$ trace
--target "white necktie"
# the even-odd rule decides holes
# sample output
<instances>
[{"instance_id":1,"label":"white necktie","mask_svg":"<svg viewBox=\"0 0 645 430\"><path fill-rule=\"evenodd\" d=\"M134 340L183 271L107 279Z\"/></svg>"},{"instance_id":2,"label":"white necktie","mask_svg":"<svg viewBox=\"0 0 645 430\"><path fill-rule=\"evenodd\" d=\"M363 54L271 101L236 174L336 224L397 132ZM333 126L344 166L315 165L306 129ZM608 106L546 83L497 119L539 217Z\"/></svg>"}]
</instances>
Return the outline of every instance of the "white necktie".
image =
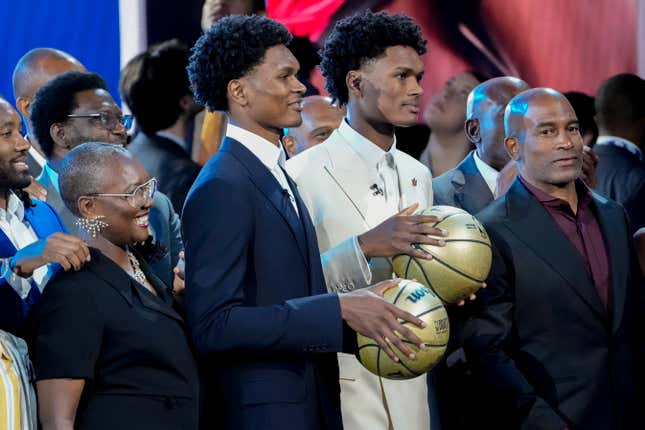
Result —
<instances>
[{"instance_id":1,"label":"white necktie","mask_svg":"<svg viewBox=\"0 0 645 430\"><path fill-rule=\"evenodd\" d=\"M400 197L398 175L394 159L391 153L386 152L382 160L377 165L377 170L383 185L384 196L387 203L396 210L398 211L399 207Z\"/></svg>"}]
</instances>

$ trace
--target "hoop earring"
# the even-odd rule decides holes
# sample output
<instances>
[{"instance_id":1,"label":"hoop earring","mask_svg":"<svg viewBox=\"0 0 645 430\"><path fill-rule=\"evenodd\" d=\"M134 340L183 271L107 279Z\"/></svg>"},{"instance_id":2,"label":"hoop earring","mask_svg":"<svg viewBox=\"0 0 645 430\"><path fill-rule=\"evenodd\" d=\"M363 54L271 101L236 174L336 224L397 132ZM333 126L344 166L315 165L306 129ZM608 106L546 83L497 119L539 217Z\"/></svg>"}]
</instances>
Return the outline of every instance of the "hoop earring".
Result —
<instances>
[{"instance_id":1,"label":"hoop earring","mask_svg":"<svg viewBox=\"0 0 645 430\"><path fill-rule=\"evenodd\" d=\"M109 224L101 220L106 217L102 215L99 215L92 219L86 218L79 218L75 221L75 225L81 229L87 232L92 238L96 238L100 233L103 230L109 226Z\"/></svg>"}]
</instances>

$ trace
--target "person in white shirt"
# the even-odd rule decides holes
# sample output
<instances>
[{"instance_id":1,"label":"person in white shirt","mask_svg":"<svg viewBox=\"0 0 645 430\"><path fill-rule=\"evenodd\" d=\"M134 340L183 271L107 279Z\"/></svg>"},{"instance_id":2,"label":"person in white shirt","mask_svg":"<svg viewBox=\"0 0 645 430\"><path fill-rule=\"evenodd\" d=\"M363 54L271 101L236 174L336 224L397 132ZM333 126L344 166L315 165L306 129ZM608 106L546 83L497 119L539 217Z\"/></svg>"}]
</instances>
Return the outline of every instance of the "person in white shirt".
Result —
<instances>
[{"instance_id":1,"label":"person in white shirt","mask_svg":"<svg viewBox=\"0 0 645 430\"><path fill-rule=\"evenodd\" d=\"M31 199L21 190L30 183L31 179L26 162L29 142L22 137L20 116L6 100L0 98L0 296L0 329L19 335L24 335L24 323L32 306L36 303L51 274L61 268L67 270L80 268L89 258L89 250L85 242L67 233L57 213L47 203Z\"/></svg>"},{"instance_id":2,"label":"person in white shirt","mask_svg":"<svg viewBox=\"0 0 645 430\"><path fill-rule=\"evenodd\" d=\"M226 136L219 150L203 167L187 198L183 213L183 235L186 245L186 289L185 302L189 327L197 350L209 365L207 386L220 395L221 399L203 403L221 405L220 413L209 410L206 415L215 415L214 427L226 429L342 429L336 352L356 350L356 331L375 339L394 360L394 348L413 354L396 332L423 348L421 341L404 325L404 320L421 327L421 321L384 300L379 294L395 284L391 280L372 288L340 294L327 292L313 224L296 186L283 169L285 156L280 140L281 129L299 126L301 105L305 87L297 78L299 63L287 47L292 37L283 25L267 18L255 16L229 16L218 21L196 42L188 69L196 100L209 108L225 112L229 118Z\"/></svg>"},{"instance_id":3,"label":"person in white shirt","mask_svg":"<svg viewBox=\"0 0 645 430\"><path fill-rule=\"evenodd\" d=\"M325 142L307 150L287 162L287 170L296 183L313 221L323 262L325 280L329 291L357 291L373 282L392 278L392 266L388 257L403 253L419 258L429 258L411 244L418 243L442 246L444 231L427 224L438 220L434 217L412 214L433 205L431 174L426 166L398 149L394 133L395 127L407 127L416 123L423 89L419 83L425 70L420 57L427 50L419 28L409 17L366 12L339 22L323 47L321 68L331 97L347 107L347 116ZM377 377L362 367L353 355L339 354L342 416L345 429L398 430L426 430L431 426L426 375L406 381L394 381Z\"/></svg>"}]
</instances>

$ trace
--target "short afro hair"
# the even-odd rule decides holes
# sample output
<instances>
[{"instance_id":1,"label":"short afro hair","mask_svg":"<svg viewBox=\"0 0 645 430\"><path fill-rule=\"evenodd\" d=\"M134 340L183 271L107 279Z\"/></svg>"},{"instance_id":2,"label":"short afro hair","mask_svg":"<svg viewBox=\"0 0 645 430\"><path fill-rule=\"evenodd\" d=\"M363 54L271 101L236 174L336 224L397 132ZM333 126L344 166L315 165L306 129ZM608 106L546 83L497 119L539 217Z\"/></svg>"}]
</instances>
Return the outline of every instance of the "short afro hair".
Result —
<instances>
[{"instance_id":1,"label":"short afro hair","mask_svg":"<svg viewBox=\"0 0 645 430\"><path fill-rule=\"evenodd\" d=\"M82 91L100 89L108 91L107 85L99 74L71 71L57 76L42 87L36 94L30 109L30 120L34 134L46 157L51 158L54 142L49 130L53 124L65 122L69 114L77 107L75 96Z\"/></svg>"},{"instance_id":2,"label":"short afro hair","mask_svg":"<svg viewBox=\"0 0 645 430\"><path fill-rule=\"evenodd\" d=\"M341 20L337 22L320 53L322 59L320 67L326 80L326 88L330 95L342 105L348 103L348 90L346 84L346 76L349 71L357 70L367 62L382 55L388 47L397 46L412 47L420 56L426 52L426 41L422 36L420 27L414 23L412 19L402 14L389 15L384 12L374 13L368 10Z\"/></svg>"},{"instance_id":3,"label":"short afro hair","mask_svg":"<svg viewBox=\"0 0 645 430\"><path fill-rule=\"evenodd\" d=\"M104 188L106 175L113 174L115 163L120 164L125 159L133 159L131 152L120 146L103 142L87 142L74 148L65 156L59 168L59 184L61 197L67 208L76 216L80 216L78 205L78 199L82 196L88 196L105 192Z\"/></svg>"},{"instance_id":4,"label":"short afro hair","mask_svg":"<svg viewBox=\"0 0 645 430\"><path fill-rule=\"evenodd\" d=\"M277 45L288 45L292 39L291 35L283 25L268 18L254 15L248 16L233 15L225 17L218 21L203 35L198 40L193 48L188 67L188 72L196 102L206 106L210 111L217 110L224 111L228 110L227 87L229 82L245 75L262 62L268 49Z\"/></svg>"},{"instance_id":5,"label":"short afro hair","mask_svg":"<svg viewBox=\"0 0 645 430\"><path fill-rule=\"evenodd\" d=\"M143 53L138 55L127 64L122 71L119 89L122 98L131 110L142 130L149 134L153 134L160 130L166 129L174 124L182 113L180 102L185 95L192 95L186 68L188 64L189 49L174 39L153 46Z\"/></svg>"}]
</instances>

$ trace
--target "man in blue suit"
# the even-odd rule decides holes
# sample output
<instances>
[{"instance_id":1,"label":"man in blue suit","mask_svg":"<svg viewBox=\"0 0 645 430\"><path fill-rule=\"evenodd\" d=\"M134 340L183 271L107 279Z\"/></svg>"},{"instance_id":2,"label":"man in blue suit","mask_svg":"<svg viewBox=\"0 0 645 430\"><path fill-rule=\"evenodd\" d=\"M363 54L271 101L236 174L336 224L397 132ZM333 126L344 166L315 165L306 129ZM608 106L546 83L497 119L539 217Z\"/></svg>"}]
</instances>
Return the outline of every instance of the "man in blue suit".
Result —
<instances>
[{"instance_id":1,"label":"man in blue suit","mask_svg":"<svg viewBox=\"0 0 645 430\"><path fill-rule=\"evenodd\" d=\"M21 135L21 121L19 115L7 101L0 97L0 259L2 264L0 270L0 329L19 335L23 335L24 322L30 309L37 301L47 281L53 272L62 268L66 270L80 268L90 257L87 245L78 238L65 233L65 229L58 215L47 203L29 199L22 189L30 184L31 178L28 172L27 155L30 145Z\"/></svg>"},{"instance_id":2,"label":"man in blue suit","mask_svg":"<svg viewBox=\"0 0 645 430\"><path fill-rule=\"evenodd\" d=\"M222 19L203 35L194 48L188 71L197 101L212 110L225 111L229 118L227 135L216 155L204 166L188 195L182 218L186 255L186 303L188 323L196 347L203 357L209 377L207 384L219 401L205 401L209 408L216 404L221 406L215 426L227 429L342 429L336 353L355 347L355 335L349 328L375 339L391 357L395 357L391 344L407 355L410 351L394 330L421 347L420 341L399 319L422 326L422 322L383 300L378 293L393 285L392 281L346 294L326 294L315 231L295 184L284 171L285 154L280 142L280 129L297 126L301 122L300 105L306 87L295 78L300 65L287 47L291 37L284 26L265 17L251 16L231 16Z\"/></svg>"}]
</instances>

